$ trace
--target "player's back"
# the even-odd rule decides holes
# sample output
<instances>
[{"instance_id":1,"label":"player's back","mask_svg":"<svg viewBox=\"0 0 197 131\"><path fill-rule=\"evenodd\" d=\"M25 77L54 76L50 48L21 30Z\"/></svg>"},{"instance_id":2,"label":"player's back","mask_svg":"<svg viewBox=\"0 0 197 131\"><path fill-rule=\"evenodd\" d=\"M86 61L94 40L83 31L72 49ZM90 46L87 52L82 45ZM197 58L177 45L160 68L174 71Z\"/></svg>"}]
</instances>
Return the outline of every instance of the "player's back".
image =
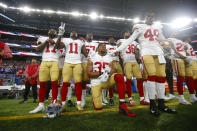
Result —
<instances>
[{"instance_id":1,"label":"player's back","mask_svg":"<svg viewBox=\"0 0 197 131\"><path fill-rule=\"evenodd\" d=\"M170 40L175 48L177 52L178 52L184 56L186 56L186 53L184 49L185 43L182 41L178 39L174 38L168 38L168 40ZM172 48L172 54L174 58L180 58L178 55L177 56L175 52Z\"/></svg>"}]
</instances>

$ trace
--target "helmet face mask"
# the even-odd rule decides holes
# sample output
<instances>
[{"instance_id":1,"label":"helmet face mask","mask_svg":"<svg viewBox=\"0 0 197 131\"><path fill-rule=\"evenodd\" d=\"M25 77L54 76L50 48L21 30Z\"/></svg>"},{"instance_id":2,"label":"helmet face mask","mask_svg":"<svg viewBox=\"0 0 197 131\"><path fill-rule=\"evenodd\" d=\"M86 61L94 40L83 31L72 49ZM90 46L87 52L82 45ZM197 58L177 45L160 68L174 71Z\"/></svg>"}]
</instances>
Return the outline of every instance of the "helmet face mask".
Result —
<instances>
[{"instance_id":1,"label":"helmet face mask","mask_svg":"<svg viewBox=\"0 0 197 131\"><path fill-rule=\"evenodd\" d=\"M45 118L54 118L61 115L62 110L62 106L59 104L51 104L47 106L46 110L46 114Z\"/></svg>"}]
</instances>

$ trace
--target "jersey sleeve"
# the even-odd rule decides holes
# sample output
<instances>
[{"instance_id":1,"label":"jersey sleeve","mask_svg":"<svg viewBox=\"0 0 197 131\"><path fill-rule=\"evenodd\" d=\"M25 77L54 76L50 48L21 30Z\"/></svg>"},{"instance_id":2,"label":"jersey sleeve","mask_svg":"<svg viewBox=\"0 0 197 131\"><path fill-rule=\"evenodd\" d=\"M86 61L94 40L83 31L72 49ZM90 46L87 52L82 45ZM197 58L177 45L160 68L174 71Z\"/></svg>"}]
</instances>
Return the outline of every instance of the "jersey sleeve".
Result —
<instances>
[{"instance_id":1,"label":"jersey sleeve","mask_svg":"<svg viewBox=\"0 0 197 131\"><path fill-rule=\"evenodd\" d=\"M132 42L137 39L140 34L140 31L137 29L135 29L132 35L124 42L116 49L116 52L118 52L125 49L126 47L127 49L127 47L130 43L134 43Z\"/></svg>"}]
</instances>

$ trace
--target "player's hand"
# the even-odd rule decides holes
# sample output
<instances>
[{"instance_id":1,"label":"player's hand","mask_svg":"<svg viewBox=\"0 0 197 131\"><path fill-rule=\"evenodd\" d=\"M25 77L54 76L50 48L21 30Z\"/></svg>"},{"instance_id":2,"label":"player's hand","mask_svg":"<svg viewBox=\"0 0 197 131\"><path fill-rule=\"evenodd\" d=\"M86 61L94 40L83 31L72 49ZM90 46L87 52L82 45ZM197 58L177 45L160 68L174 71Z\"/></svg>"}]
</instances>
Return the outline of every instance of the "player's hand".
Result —
<instances>
[{"instance_id":1,"label":"player's hand","mask_svg":"<svg viewBox=\"0 0 197 131\"><path fill-rule=\"evenodd\" d=\"M186 57L182 55L180 55L181 60L182 59L186 59Z\"/></svg>"},{"instance_id":2,"label":"player's hand","mask_svg":"<svg viewBox=\"0 0 197 131\"><path fill-rule=\"evenodd\" d=\"M188 49L188 47L186 46L184 46L184 50L187 51Z\"/></svg>"},{"instance_id":3,"label":"player's hand","mask_svg":"<svg viewBox=\"0 0 197 131\"><path fill-rule=\"evenodd\" d=\"M63 35L65 31L65 23L61 22L61 24L59 28L58 36L63 36Z\"/></svg>"},{"instance_id":4,"label":"player's hand","mask_svg":"<svg viewBox=\"0 0 197 131\"><path fill-rule=\"evenodd\" d=\"M51 44L56 44L54 40L52 39L47 39L45 42L46 44L50 43Z\"/></svg>"}]
</instances>

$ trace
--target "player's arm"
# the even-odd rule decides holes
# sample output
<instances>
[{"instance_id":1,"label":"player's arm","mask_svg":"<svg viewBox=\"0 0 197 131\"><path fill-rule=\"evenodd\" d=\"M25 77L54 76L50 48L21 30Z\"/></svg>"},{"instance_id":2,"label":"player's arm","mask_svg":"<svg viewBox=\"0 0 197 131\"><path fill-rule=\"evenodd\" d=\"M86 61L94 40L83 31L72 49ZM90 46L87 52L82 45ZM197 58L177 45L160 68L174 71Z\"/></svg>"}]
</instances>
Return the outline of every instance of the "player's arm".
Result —
<instances>
[{"instance_id":1,"label":"player's arm","mask_svg":"<svg viewBox=\"0 0 197 131\"><path fill-rule=\"evenodd\" d=\"M190 56L190 53L188 51L188 46L186 45L185 44L184 49L186 53L186 56Z\"/></svg>"},{"instance_id":2,"label":"player's arm","mask_svg":"<svg viewBox=\"0 0 197 131\"><path fill-rule=\"evenodd\" d=\"M38 41L38 48L37 46L36 51L42 52L46 46L49 42L49 39L46 40L46 41L42 43L41 41Z\"/></svg>"},{"instance_id":3,"label":"player's arm","mask_svg":"<svg viewBox=\"0 0 197 131\"><path fill-rule=\"evenodd\" d=\"M88 53L86 49L85 45L83 45L81 50L82 54L86 57L88 57Z\"/></svg>"},{"instance_id":4,"label":"player's arm","mask_svg":"<svg viewBox=\"0 0 197 131\"><path fill-rule=\"evenodd\" d=\"M117 52L121 52L119 51L123 50L128 47L128 45L138 38L138 37L140 33L137 29L135 30L134 30L133 34L124 42L114 51Z\"/></svg>"},{"instance_id":5,"label":"player's arm","mask_svg":"<svg viewBox=\"0 0 197 131\"><path fill-rule=\"evenodd\" d=\"M62 41L62 36L59 35L55 46L58 50L59 49L65 48L65 45Z\"/></svg>"},{"instance_id":6,"label":"player's arm","mask_svg":"<svg viewBox=\"0 0 197 131\"><path fill-rule=\"evenodd\" d=\"M185 59L186 57L182 55L182 54L177 51L174 45L171 41L168 41L171 47L175 53L176 54L180 57L180 58Z\"/></svg>"},{"instance_id":7,"label":"player's arm","mask_svg":"<svg viewBox=\"0 0 197 131\"><path fill-rule=\"evenodd\" d=\"M99 72L94 72L93 69L93 62L90 60L88 60L87 68L87 72L90 78L96 78L100 76L102 74Z\"/></svg>"},{"instance_id":8,"label":"player's arm","mask_svg":"<svg viewBox=\"0 0 197 131\"><path fill-rule=\"evenodd\" d=\"M138 64L142 63L141 62L140 59L140 55L139 50L136 45L134 49L135 58Z\"/></svg>"}]
</instances>

